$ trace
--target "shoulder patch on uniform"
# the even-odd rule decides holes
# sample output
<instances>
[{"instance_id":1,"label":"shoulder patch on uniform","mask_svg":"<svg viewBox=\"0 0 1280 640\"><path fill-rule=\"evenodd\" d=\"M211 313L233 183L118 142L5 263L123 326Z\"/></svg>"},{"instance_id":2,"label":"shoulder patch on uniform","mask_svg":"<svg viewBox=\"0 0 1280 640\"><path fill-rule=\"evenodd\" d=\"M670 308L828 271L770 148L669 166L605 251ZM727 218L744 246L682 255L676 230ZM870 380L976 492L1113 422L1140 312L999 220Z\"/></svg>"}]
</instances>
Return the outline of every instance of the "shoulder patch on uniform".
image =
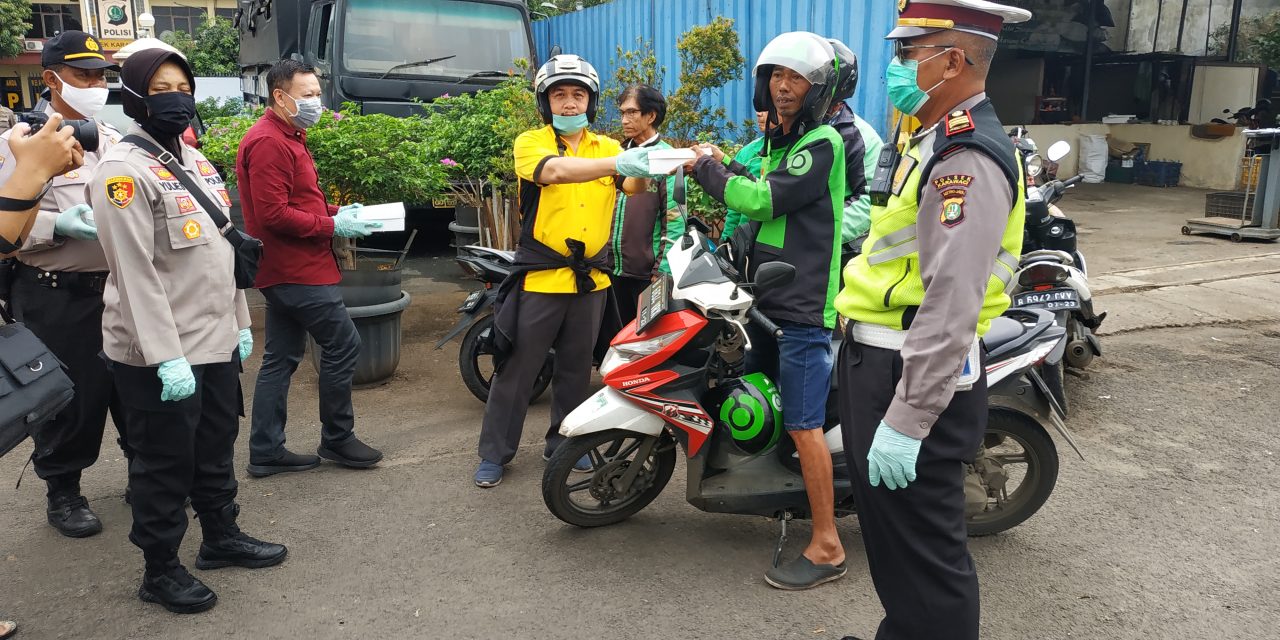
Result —
<instances>
[{"instance_id":1,"label":"shoulder patch on uniform","mask_svg":"<svg viewBox=\"0 0 1280 640\"><path fill-rule=\"evenodd\" d=\"M135 196L136 192L136 186L133 178L129 176L117 176L106 179L105 185L107 198L116 208L125 208L131 203Z\"/></svg>"},{"instance_id":2,"label":"shoulder patch on uniform","mask_svg":"<svg viewBox=\"0 0 1280 640\"><path fill-rule=\"evenodd\" d=\"M931 181L933 185L938 191L943 200L940 216L940 221L943 226L950 228L960 224L964 219L964 203L967 192L975 177L965 174L951 174L936 178Z\"/></svg>"},{"instance_id":3,"label":"shoulder patch on uniform","mask_svg":"<svg viewBox=\"0 0 1280 640\"><path fill-rule=\"evenodd\" d=\"M965 132L974 130L976 127L968 110L958 110L950 113L947 117L945 125L945 136L950 137Z\"/></svg>"},{"instance_id":4,"label":"shoulder patch on uniform","mask_svg":"<svg viewBox=\"0 0 1280 640\"><path fill-rule=\"evenodd\" d=\"M787 160L787 172L795 176L802 176L806 174L813 165L812 155L808 149L804 149Z\"/></svg>"},{"instance_id":5,"label":"shoulder patch on uniform","mask_svg":"<svg viewBox=\"0 0 1280 640\"><path fill-rule=\"evenodd\" d=\"M971 184L973 180L973 176L962 174L952 174L937 178L932 181L934 185L939 191L943 191L956 188L966 190Z\"/></svg>"},{"instance_id":6,"label":"shoulder patch on uniform","mask_svg":"<svg viewBox=\"0 0 1280 640\"><path fill-rule=\"evenodd\" d=\"M197 163L198 170L201 176L211 176L216 174L216 171L210 162L206 160L198 160Z\"/></svg>"},{"instance_id":7,"label":"shoulder patch on uniform","mask_svg":"<svg viewBox=\"0 0 1280 640\"><path fill-rule=\"evenodd\" d=\"M224 205L229 207L233 205L232 204L231 199L227 190L225 189L219 189L218 192L221 199Z\"/></svg>"},{"instance_id":8,"label":"shoulder patch on uniform","mask_svg":"<svg viewBox=\"0 0 1280 640\"><path fill-rule=\"evenodd\" d=\"M65 172L62 176L64 179L73 180L80 178L80 173L75 170Z\"/></svg>"},{"instance_id":9,"label":"shoulder patch on uniform","mask_svg":"<svg viewBox=\"0 0 1280 640\"><path fill-rule=\"evenodd\" d=\"M945 199L943 203L939 221L946 227L953 227L964 221L964 197L962 193L961 195Z\"/></svg>"}]
</instances>

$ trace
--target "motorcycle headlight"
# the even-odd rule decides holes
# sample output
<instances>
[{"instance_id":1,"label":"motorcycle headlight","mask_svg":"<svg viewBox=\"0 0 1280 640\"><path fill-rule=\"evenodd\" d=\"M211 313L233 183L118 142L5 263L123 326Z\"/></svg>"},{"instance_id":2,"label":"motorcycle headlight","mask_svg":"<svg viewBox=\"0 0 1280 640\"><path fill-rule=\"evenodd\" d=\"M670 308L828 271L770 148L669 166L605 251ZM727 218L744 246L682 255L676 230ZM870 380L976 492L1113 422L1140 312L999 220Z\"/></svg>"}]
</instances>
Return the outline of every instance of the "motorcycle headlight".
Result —
<instances>
[{"instance_id":1,"label":"motorcycle headlight","mask_svg":"<svg viewBox=\"0 0 1280 640\"><path fill-rule=\"evenodd\" d=\"M606 374L619 366L633 362L657 353L680 338L684 334L685 328L677 331L664 334L643 340L615 345L610 348L600 368L601 374Z\"/></svg>"},{"instance_id":2,"label":"motorcycle headlight","mask_svg":"<svg viewBox=\"0 0 1280 640\"><path fill-rule=\"evenodd\" d=\"M1034 154L1027 157L1025 164L1025 170L1028 178L1035 178L1042 172L1044 163L1042 158L1038 154Z\"/></svg>"}]
</instances>

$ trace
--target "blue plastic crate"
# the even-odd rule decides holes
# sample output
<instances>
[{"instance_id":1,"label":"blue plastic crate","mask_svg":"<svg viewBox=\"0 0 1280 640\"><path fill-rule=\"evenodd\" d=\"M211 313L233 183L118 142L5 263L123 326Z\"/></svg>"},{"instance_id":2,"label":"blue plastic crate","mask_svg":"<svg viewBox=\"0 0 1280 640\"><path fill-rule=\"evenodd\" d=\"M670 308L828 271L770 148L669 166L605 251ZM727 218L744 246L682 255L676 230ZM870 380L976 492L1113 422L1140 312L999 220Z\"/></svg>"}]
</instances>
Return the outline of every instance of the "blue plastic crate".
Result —
<instances>
[{"instance_id":1,"label":"blue plastic crate","mask_svg":"<svg viewBox=\"0 0 1280 640\"><path fill-rule=\"evenodd\" d=\"M1152 161L1139 164L1134 177L1137 184L1149 186L1165 187L1178 185L1180 178L1181 163L1165 161Z\"/></svg>"}]
</instances>

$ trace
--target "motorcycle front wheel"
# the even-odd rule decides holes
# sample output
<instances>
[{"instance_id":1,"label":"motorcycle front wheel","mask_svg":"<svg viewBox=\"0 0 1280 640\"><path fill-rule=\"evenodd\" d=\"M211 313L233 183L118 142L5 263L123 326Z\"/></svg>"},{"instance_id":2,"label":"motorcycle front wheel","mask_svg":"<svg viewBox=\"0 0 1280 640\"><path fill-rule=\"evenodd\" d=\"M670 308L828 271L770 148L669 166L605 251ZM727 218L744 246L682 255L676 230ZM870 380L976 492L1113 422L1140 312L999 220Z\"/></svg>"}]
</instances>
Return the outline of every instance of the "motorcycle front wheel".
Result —
<instances>
[{"instance_id":1,"label":"motorcycle front wheel","mask_svg":"<svg viewBox=\"0 0 1280 640\"><path fill-rule=\"evenodd\" d=\"M487 402L490 387L494 371L492 352L486 347L489 332L493 329L494 317L491 313L477 320L464 335L459 351L459 371L465 385L472 394L482 402ZM552 356L548 355L546 362L535 381L530 403L536 402L546 390L552 379L554 362Z\"/></svg>"},{"instance_id":2,"label":"motorcycle front wheel","mask_svg":"<svg viewBox=\"0 0 1280 640\"><path fill-rule=\"evenodd\" d=\"M569 524L586 528L615 524L638 512L652 502L664 489L674 470L676 458L676 443L667 435L647 436L627 431L614 429L569 439L558 448L547 464L544 474L542 489L545 504L556 517ZM573 468L585 456L591 463L591 473L575 473ZM623 487L627 474L636 464L641 466L632 481ZM650 445L649 453L641 459L641 451Z\"/></svg>"},{"instance_id":3,"label":"motorcycle front wheel","mask_svg":"<svg viewBox=\"0 0 1280 640\"><path fill-rule=\"evenodd\" d=\"M1048 499L1055 487L1059 468L1059 463L1055 445L1047 433L1030 417L1018 412L1003 410L991 410L983 448L967 471L971 475L987 461L995 465L986 469L991 473L982 480L982 487L988 494L984 511L967 517L968 532L969 536L985 536L1006 531L1022 523L1038 511ZM999 485L994 487L987 478L998 479Z\"/></svg>"}]
</instances>

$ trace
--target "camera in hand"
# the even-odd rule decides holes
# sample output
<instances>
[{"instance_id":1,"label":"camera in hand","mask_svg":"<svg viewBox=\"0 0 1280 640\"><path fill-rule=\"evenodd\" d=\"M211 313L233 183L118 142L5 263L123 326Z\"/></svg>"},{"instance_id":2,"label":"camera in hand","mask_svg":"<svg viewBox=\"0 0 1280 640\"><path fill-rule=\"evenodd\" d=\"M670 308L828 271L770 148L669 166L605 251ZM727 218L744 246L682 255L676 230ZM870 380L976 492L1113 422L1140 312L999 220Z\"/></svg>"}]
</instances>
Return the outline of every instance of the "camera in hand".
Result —
<instances>
[{"instance_id":1,"label":"camera in hand","mask_svg":"<svg viewBox=\"0 0 1280 640\"><path fill-rule=\"evenodd\" d=\"M98 127L95 121L87 119L83 120L65 119L61 128L71 127L75 138L85 152L96 152L99 145ZM20 121L27 123L30 127L30 134L34 135L49 121L49 115L39 111L32 111L21 116Z\"/></svg>"}]
</instances>

